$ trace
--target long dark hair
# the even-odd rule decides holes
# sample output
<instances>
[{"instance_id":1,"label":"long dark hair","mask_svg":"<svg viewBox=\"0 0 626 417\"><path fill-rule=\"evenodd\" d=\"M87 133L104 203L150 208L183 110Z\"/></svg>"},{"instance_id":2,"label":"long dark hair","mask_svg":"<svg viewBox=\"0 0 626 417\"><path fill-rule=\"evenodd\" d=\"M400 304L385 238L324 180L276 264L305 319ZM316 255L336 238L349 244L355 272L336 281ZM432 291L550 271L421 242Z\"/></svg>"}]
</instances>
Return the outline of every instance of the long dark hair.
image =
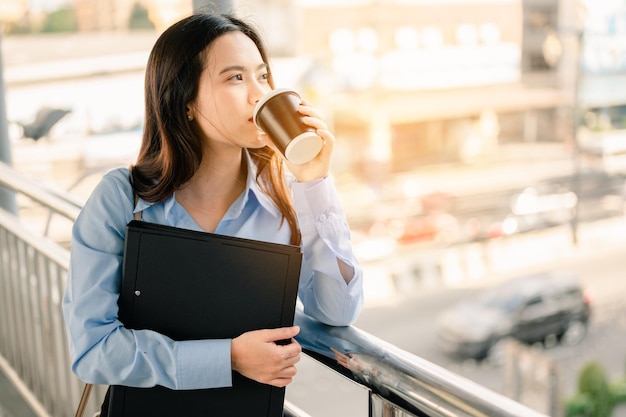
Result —
<instances>
[{"instance_id":1,"label":"long dark hair","mask_svg":"<svg viewBox=\"0 0 626 417\"><path fill-rule=\"evenodd\" d=\"M157 40L148 59L145 78L145 120L141 147L136 164L131 167L131 177L135 191L144 200L154 202L165 199L189 180L196 172L202 160L202 138L197 135L187 119L186 106L197 97L199 80L204 67L204 51L218 37L229 32L240 31L250 38L256 45L264 62L269 63L263 42L255 29L245 22L230 15L212 14L195 14L177 22L164 31ZM299 245L301 238L289 189L284 180L282 162L270 147L248 150L258 168L257 181L261 188L275 203L290 226L291 234L291 244ZM269 85L274 86L271 72L268 64Z\"/></svg>"}]
</instances>

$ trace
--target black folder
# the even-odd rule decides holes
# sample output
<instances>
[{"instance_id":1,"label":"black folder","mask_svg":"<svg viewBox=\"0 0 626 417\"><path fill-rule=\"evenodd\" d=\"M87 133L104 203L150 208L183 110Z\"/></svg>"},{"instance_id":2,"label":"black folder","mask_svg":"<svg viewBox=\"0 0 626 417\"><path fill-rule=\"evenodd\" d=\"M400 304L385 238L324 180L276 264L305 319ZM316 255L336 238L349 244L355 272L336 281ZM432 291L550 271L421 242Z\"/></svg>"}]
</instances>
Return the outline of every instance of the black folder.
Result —
<instances>
[{"instance_id":1,"label":"black folder","mask_svg":"<svg viewBox=\"0 0 626 417\"><path fill-rule=\"evenodd\" d=\"M235 337L246 331L289 326L293 324L302 256L299 247L188 230L134 220L128 224L124 251L123 274L119 302L119 318L127 328L155 330L176 340L218 339ZM214 416L225 417L282 417L285 389L259 383L233 371L233 386L226 388L191 390L173 390L158 386L151 388L136 388L112 385L109 406L109 417L167 416L178 417Z\"/></svg>"}]
</instances>

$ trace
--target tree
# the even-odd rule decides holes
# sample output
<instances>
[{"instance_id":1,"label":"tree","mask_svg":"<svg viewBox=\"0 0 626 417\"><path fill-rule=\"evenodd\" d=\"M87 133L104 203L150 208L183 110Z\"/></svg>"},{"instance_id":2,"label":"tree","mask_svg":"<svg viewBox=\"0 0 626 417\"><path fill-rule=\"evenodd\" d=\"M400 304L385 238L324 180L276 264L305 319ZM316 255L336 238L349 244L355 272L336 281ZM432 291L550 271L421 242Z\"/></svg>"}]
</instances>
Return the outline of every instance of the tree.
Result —
<instances>
[{"instance_id":1,"label":"tree","mask_svg":"<svg viewBox=\"0 0 626 417\"><path fill-rule=\"evenodd\" d=\"M140 4L136 2L134 5L130 15L129 20L128 26L130 30L137 29L154 29L155 25L149 18L148 10Z\"/></svg>"},{"instance_id":2,"label":"tree","mask_svg":"<svg viewBox=\"0 0 626 417\"><path fill-rule=\"evenodd\" d=\"M614 409L617 404L626 401L626 380L621 380L613 384L609 384L603 368L598 362L593 361L586 364L583 368L579 376L578 383L578 393L571 398L567 400L566 411L566 417L610 417Z\"/></svg>"},{"instance_id":3,"label":"tree","mask_svg":"<svg viewBox=\"0 0 626 417\"><path fill-rule=\"evenodd\" d=\"M52 12L47 16L40 31L45 33L56 32L76 32L78 27L76 14L74 8L64 7Z\"/></svg>"}]
</instances>

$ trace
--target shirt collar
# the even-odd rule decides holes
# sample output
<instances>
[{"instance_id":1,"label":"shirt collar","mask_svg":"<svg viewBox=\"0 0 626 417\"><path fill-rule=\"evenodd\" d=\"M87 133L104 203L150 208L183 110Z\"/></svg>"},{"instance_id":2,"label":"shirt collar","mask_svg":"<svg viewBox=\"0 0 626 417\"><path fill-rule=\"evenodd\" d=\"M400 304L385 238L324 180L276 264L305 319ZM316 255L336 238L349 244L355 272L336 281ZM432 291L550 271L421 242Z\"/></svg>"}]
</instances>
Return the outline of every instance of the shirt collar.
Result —
<instances>
[{"instance_id":1,"label":"shirt collar","mask_svg":"<svg viewBox=\"0 0 626 417\"><path fill-rule=\"evenodd\" d=\"M247 166L247 172L246 187L243 193L233 204L229 209L224 218L225 219L237 218L242 212L248 202L251 194L253 195L256 202L271 214L278 218L281 214L280 211L269 196L263 192L256 180L258 169L252 160L247 149L244 149L244 156ZM176 202L174 193L163 202L165 218L170 220L173 213L176 218L176 214L182 207ZM133 213L142 211L154 205L155 203L148 202L140 198L139 199Z\"/></svg>"},{"instance_id":2,"label":"shirt collar","mask_svg":"<svg viewBox=\"0 0 626 417\"><path fill-rule=\"evenodd\" d=\"M134 214L138 212L141 212L147 208L153 205L153 203L148 202L142 199L143 198L138 198L137 203L134 208L133 213Z\"/></svg>"},{"instance_id":3,"label":"shirt collar","mask_svg":"<svg viewBox=\"0 0 626 417\"><path fill-rule=\"evenodd\" d=\"M281 215L280 211L273 201L261 188L257 182L257 178L258 168L251 158L247 149L244 149L244 157L248 166L247 174L246 189L243 194L245 198L241 200L241 204L237 213L238 216L243 209L251 194L255 197L258 203L267 211L276 217ZM237 203L237 201L233 206L233 208Z\"/></svg>"}]
</instances>

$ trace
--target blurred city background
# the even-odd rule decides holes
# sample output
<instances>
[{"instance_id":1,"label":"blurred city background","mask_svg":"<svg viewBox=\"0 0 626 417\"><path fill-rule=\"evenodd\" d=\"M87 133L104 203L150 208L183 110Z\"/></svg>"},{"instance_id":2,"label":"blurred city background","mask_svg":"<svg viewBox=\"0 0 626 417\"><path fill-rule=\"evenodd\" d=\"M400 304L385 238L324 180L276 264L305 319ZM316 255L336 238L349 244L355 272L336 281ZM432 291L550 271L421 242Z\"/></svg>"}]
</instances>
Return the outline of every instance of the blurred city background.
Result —
<instances>
[{"instance_id":1,"label":"blurred city background","mask_svg":"<svg viewBox=\"0 0 626 417\"><path fill-rule=\"evenodd\" d=\"M140 143L143 112L143 71L151 46L165 27L202 6L215 11L233 11L258 27L268 43L276 86L296 88L322 111L337 136L333 173L352 228L355 248L366 273L366 308L357 325L378 337L547 413L548 370L556 369L560 399L576 394L580 370L590 363L600 363L609 381L626 379L626 223L626 0L218 0L2 0L0 7L3 86L10 153L1 156L18 171L86 199L98 179L110 168L132 164ZM442 351L436 324L444 309L510 277L551 274L574 273L592 309L584 337L569 344L542 337L540 353L531 360L532 378L497 361L460 358ZM325 381L304 361L298 379L287 395L312 415L364 415L365 402L355 407L350 399L362 394L335 389L336 380ZM61 219L44 224L53 240L69 245L69 225ZM19 199L21 215L30 216L33 229L45 227L34 203ZM324 410L324 401L317 394L338 396L332 413ZM346 404L339 414L336 404Z\"/></svg>"}]
</instances>

